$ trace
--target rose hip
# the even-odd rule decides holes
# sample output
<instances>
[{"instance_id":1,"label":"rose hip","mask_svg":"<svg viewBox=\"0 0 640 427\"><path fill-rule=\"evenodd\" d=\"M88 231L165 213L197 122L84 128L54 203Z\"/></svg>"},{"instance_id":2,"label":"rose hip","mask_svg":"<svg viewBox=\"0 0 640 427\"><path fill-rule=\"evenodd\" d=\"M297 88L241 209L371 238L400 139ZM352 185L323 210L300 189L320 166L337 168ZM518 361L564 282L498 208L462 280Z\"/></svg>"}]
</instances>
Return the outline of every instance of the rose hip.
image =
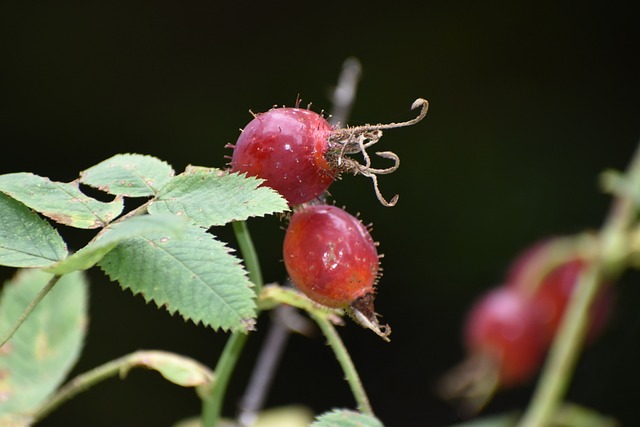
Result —
<instances>
[{"instance_id":1,"label":"rose hip","mask_svg":"<svg viewBox=\"0 0 640 427\"><path fill-rule=\"evenodd\" d=\"M255 176L266 180L265 184L277 191L286 198L290 205L295 205L310 201L324 192L334 180L336 175L331 169L325 157L328 149L328 139L332 131L331 125L320 115L310 110L296 108L275 108L264 113L258 114L243 130L235 145L230 168L234 172L245 172L249 176Z\"/></svg>"},{"instance_id":2,"label":"rose hip","mask_svg":"<svg viewBox=\"0 0 640 427\"><path fill-rule=\"evenodd\" d=\"M366 294L373 293L379 269L379 260L375 244L368 231L358 219L338 207L326 205L307 206L293 213L284 241L284 260L287 271L296 287L316 302L330 307L341 308L346 307Z\"/></svg>"},{"instance_id":3,"label":"rose hip","mask_svg":"<svg viewBox=\"0 0 640 427\"><path fill-rule=\"evenodd\" d=\"M464 334L466 347L469 353L476 355L480 354L494 362L498 371L499 383L503 386L510 386L520 384L529 379L539 368L546 348L542 338L535 309L525 297L515 289L510 287L499 287L490 291L479 299L473 307L466 321Z\"/></svg>"}]
</instances>

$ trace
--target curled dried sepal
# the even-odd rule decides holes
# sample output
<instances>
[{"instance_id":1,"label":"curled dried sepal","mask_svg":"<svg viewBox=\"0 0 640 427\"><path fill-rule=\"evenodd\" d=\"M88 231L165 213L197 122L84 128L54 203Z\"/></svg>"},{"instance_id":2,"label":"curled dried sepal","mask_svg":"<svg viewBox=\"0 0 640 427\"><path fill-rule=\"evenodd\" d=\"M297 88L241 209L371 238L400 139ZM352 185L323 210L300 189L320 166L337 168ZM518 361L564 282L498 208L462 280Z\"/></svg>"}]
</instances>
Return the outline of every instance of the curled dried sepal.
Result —
<instances>
[{"instance_id":1,"label":"curled dried sepal","mask_svg":"<svg viewBox=\"0 0 640 427\"><path fill-rule=\"evenodd\" d=\"M363 327L371 330L387 342L390 342L389 335L392 333L391 328L388 324L382 325L378 322L378 315L374 310L374 304L373 306L374 297L374 293L368 293L352 302L349 307L348 313L356 323Z\"/></svg>"},{"instance_id":2,"label":"curled dried sepal","mask_svg":"<svg viewBox=\"0 0 640 427\"><path fill-rule=\"evenodd\" d=\"M389 151L383 152L376 152L375 154L386 159L390 159L394 161L394 165L384 169L370 168L370 159L367 153L363 151L363 155L365 159L365 164L362 164L355 160L347 157L342 158L342 166L344 171L347 171L356 175L362 175L371 179L373 182L375 192L378 199L385 207L392 207L397 203L399 196L396 194L390 201L386 201L379 189L377 175L384 175L392 173L398 169L400 164L399 156L394 153Z\"/></svg>"},{"instance_id":3,"label":"curled dried sepal","mask_svg":"<svg viewBox=\"0 0 640 427\"><path fill-rule=\"evenodd\" d=\"M371 159L366 150L378 142L382 136L382 130L408 126L418 123L426 116L428 109L428 101L419 97L412 105L411 109L421 109L417 117L411 120L395 123L368 125L335 129L329 137L329 150L327 154L328 161L332 168L340 172L347 172L356 175L364 175L372 180L377 198L384 206L391 207L397 203L398 195L396 195L388 202L382 195L378 186L377 176L394 172L399 167L400 161L398 156L390 151L376 152L375 154L383 158L393 160L395 165L383 169L371 168ZM365 163L358 162L346 155L361 153Z\"/></svg>"}]
</instances>

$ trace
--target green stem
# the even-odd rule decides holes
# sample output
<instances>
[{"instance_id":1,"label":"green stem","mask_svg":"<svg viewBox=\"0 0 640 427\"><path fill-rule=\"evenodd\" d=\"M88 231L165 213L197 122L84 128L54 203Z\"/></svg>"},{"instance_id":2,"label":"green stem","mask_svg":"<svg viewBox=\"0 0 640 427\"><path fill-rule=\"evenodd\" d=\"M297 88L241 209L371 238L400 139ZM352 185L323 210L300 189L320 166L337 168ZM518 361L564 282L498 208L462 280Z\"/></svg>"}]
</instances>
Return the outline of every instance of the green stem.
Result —
<instances>
[{"instance_id":1,"label":"green stem","mask_svg":"<svg viewBox=\"0 0 640 427\"><path fill-rule=\"evenodd\" d=\"M8 332L5 334L0 342L0 347L4 345L15 333L36 307L42 300L53 288L62 276L60 275L54 275L44 287L39 291L35 297L28 306L24 310Z\"/></svg>"},{"instance_id":2,"label":"green stem","mask_svg":"<svg viewBox=\"0 0 640 427\"><path fill-rule=\"evenodd\" d=\"M123 377L131 368L142 367L158 370L167 380L184 387L194 387L210 382L213 375L206 367L193 360L180 355L163 351L153 350L149 351L138 351L106 363L77 376L66 384L32 413L34 423L40 421L65 402L100 382L117 375ZM167 374L188 371L191 375L185 380L183 376L172 376Z\"/></svg>"},{"instance_id":3,"label":"green stem","mask_svg":"<svg viewBox=\"0 0 640 427\"><path fill-rule=\"evenodd\" d=\"M77 376L63 387L49 400L44 405L37 409L33 416L34 422L38 422L44 418L63 403L94 385L118 374L123 367L128 365L130 356L127 355L104 364Z\"/></svg>"},{"instance_id":4,"label":"green stem","mask_svg":"<svg viewBox=\"0 0 640 427\"><path fill-rule=\"evenodd\" d=\"M240 332L236 332L231 334L217 363L215 369L215 378L212 386L209 390L207 395L203 399L203 404L201 420L203 427L213 427L217 425L222 412L222 407L224 398L229 381L249 335Z\"/></svg>"},{"instance_id":5,"label":"green stem","mask_svg":"<svg viewBox=\"0 0 640 427\"><path fill-rule=\"evenodd\" d=\"M236 222L238 221L232 223L236 238L250 278L255 287L256 294L260 294L263 284L263 279L258 258L257 253L245 221Z\"/></svg>"},{"instance_id":6,"label":"green stem","mask_svg":"<svg viewBox=\"0 0 640 427\"><path fill-rule=\"evenodd\" d=\"M592 265L581 277L567 310L566 314L555 338L537 388L532 400L520 423L520 427L540 427L547 426L560 406L564 395L568 387L584 338L588 323L590 305L599 287L599 265Z\"/></svg>"},{"instance_id":7,"label":"green stem","mask_svg":"<svg viewBox=\"0 0 640 427\"><path fill-rule=\"evenodd\" d=\"M364 414L374 415L372 408L359 376L346 348L330 320L325 316L310 312L310 313L321 329L326 337L328 342L344 372L345 378L348 382L357 404L358 410Z\"/></svg>"},{"instance_id":8,"label":"green stem","mask_svg":"<svg viewBox=\"0 0 640 427\"><path fill-rule=\"evenodd\" d=\"M234 332L229 338L215 368L215 379L212 386L203 398L203 403L201 419L203 427L216 427L222 411L223 402L228 384L248 337L246 333ZM254 285L257 295L262 290L263 281L258 257L246 223L242 221L233 223L234 232L251 281Z\"/></svg>"},{"instance_id":9,"label":"green stem","mask_svg":"<svg viewBox=\"0 0 640 427\"><path fill-rule=\"evenodd\" d=\"M600 253L598 258L580 277L577 288L570 301L565 315L555 338L532 400L519 425L521 427L544 427L549 425L561 404L567 389L587 331L590 307L597 294L603 279L617 276L622 270L626 253L626 236L635 214L635 205L630 195L624 194L616 198L600 234ZM627 177L632 188L640 187L640 148L636 152L630 165Z\"/></svg>"}]
</instances>

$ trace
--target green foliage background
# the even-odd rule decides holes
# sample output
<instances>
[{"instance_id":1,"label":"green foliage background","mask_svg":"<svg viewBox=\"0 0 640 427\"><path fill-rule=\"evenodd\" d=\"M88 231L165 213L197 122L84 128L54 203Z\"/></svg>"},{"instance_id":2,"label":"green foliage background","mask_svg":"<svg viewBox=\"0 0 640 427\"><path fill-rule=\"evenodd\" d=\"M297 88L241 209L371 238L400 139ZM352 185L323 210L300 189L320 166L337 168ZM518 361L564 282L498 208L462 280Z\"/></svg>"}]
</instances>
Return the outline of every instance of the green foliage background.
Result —
<instances>
[{"instance_id":1,"label":"green foliage background","mask_svg":"<svg viewBox=\"0 0 640 427\"><path fill-rule=\"evenodd\" d=\"M604 168L624 168L640 137L639 28L627 2L586 3L560 2L426 2L252 3L185 3L123 2L72 4L7 3L0 6L3 58L0 74L1 142L0 173L29 171L59 181L75 180L78 172L117 153L136 152L157 156L181 170L189 164L223 168L230 150L224 148L250 119L249 109L259 113L275 105L293 105L298 97L318 111L330 109L328 95L345 57L357 56L365 68L351 123L395 121L410 117L409 106L417 96L432 103L428 117L418 126L386 132L378 147L399 153L403 165L394 175L381 178L383 194L402 194L397 208L380 207L367 179L346 176L331 188L336 202L374 225L373 233L385 255L377 309L394 328L391 345L351 324L341 330L379 417L389 425L406 426L419 417L428 425L445 425L456 420L456 411L433 395L434 380L460 359L459 328L468 305L486 288L499 284L514 254L542 236L571 233L599 226L610 200L598 190L597 176ZM96 270L89 271L91 315L89 335L77 372L138 349L157 348L184 353L211 366L220 351L226 336L195 326L130 296ZM635 308L640 298L637 274L623 277L619 307L608 334L582 358L569 398L634 425L640 422L635 408L640 327ZM200 410L192 391L174 388L152 374L133 371L124 384L113 379L61 408L41 425L166 425ZM322 340L293 337L268 405L307 403L317 412L353 404L338 367ZM267 282L283 279L281 256L282 225L275 217L250 221ZM265 327L250 342L227 401L227 413L234 411ZM524 406L529 392L527 388L499 396L488 412ZM64 230L70 249L76 249L93 235L89 230ZM215 228L214 233L234 245L230 228ZM12 275L11 269L2 269L2 280Z\"/></svg>"}]
</instances>

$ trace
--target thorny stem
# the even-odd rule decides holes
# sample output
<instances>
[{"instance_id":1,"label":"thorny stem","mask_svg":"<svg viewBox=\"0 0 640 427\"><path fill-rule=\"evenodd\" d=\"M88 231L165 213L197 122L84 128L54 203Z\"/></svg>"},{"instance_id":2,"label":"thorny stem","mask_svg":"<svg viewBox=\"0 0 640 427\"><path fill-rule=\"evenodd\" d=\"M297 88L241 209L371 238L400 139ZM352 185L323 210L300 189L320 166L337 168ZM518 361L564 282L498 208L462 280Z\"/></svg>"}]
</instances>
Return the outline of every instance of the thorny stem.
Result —
<instances>
[{"instance_id":1,"label":"thorny stem","mask_svg":"<svg viewBox=\"0 0 640 427\"><path fill-rule=\"evenodd\" d=\"M10 330L5 334L0 342L0 347L7 343L32 312L42 300L53 288L62 276L60 275L54 275L44 287L39 291L35 297L25 309L16 321L12 326Z\"/></svg>"},{"instance_id":2,"label":"thorny stem","mask_svg":"<svg viewBox=\"0 0 640 427\"><path fill-rule=\"evenodd\" d=\"M374 415L360 378L347 350L334 327L334 323L341 322L341 310L333 309L315 303L298 291L286 287L274 286L266 286L260 296L259 305L266 309L282 304L287 304L306 311L321 329L341 366L356 401L359 411L367 414Z\"/></svg>"},{"instance_id":3,"label":"thorny stem","mask_svg":"<svg viewBox=\"0 0 640 427\"><path fill-rule=\"evenodd\" d=\"M368 414L373 416L374 414L368 398L356 369L345 346L330 320L327 316L318 315L313 312L309 312L317 323L327 339L327 340L344 372L346 381L348 382L357 404L358 410L363 413Z\"/></svg>"},{"instance_id":4,"label":"thorny stem","mask_svg":"<svg viewBox=\"0 0 640 427\"><path fill-rule=\"evenodd\" d=\"M235 332L230 336L216 365L215 370L216 379L203 400L203 404L201 420L203 427L215 427L219 420L222 410L223 401L229 381L248 337L247 333ZM263 284L259 261L250 235L246 223L242 221L233 223L234 232L251 281L254 285L258 294L262 288Z\"/></svg>"},{"instance_id":5,"label":"thorny stem","mask_svg":"<svg viewBox=\"0 0 640 427\"><path fill-rule=\"evenodd\" d=\"M581 276L577 285L578 292L574 292L558 332L555 338L532 400L519 425L521 427L547 427L559 408L567 388L586 334L590 306L596 295L603 278L611 278L620 274L626 254L626 244L625 239L636 212L632 196L627 193L617 196L604 224L600 236L600 252L598 257ZM640 146L636 151L628 170L627 178L632 188L640 188Z\"/></svg>"}]
</instances>

